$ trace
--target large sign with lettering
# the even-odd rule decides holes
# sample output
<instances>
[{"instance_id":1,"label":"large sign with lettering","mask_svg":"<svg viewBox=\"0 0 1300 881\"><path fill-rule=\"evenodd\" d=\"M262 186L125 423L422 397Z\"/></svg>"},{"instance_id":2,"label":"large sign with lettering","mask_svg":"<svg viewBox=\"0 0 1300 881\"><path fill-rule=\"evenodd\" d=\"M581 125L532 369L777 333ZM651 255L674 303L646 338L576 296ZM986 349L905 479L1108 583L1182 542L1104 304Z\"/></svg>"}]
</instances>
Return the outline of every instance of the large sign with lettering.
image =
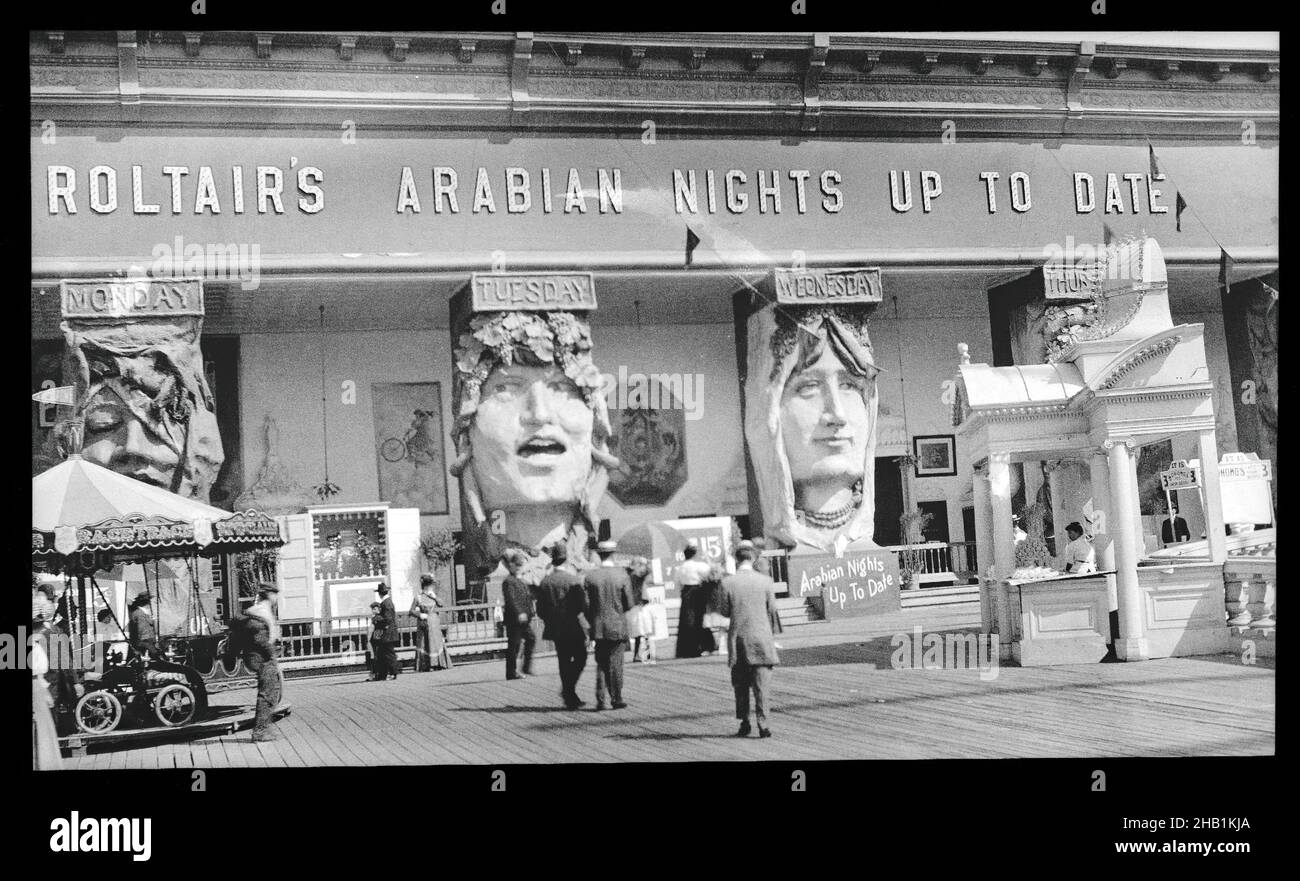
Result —
<instances>
[{"instance_id":1,"label":"large sign with lettering","mask_svg":"<svg viewBox=\"0 0 1300 881\"><path fill-rule=\"evenodd\" d=\"M792 554L787 558L789 592L792 597L819 597L826 618L852 617L900 610L901 606L901 583L896 553L879 548L858 551L847 550L841 558L826 554Z\"/></svg>"},{"instance_id":2,"label":"large sign with lettering","mask_svg":"<svg viewBox=\"0 0 1300 881\"><path fill-rule=\"evenodd\" d=\"M1257 453L1225 453L1218 464L1220 477L1224 523L1270 524L1275 522L1271 491L1272 465L1270 460L1260 459Z\"/></svg>"},{"instance_id":3,"label":"large sign with lettering","mask_svg":"<svg viewBox=\"0 0 1300 881\"><path fill-rule=\"evenodd\" d=\"M202 283L201 279L105 279L82 281L63 281L61 285L61 310L64 318L98 318L111 319L142 317L204 316Z\"/></svg>"},{"instance_id":4,"label":"large sign with lettering","mask_svg":"<svg viewBox=\"0 0 1300 881\"><path fill-rule=\"evenodd\" d=\"M57 140L33 133L30 166L34 271L38 277L70 277L72 265L165 267L169 276L211 255L271 262L280 255L315 255L339 268L377 259L416 266L496 266L511 271L545 265L595 267L570 256L615 254L632 265L642 258L682 258L688 224L700 240L692 265L796 265L798 249L815 265L818 255L989 249L1037 250L1100 239L1103 219L1118 237L1141 232L1191 248L1218 246L1199 224L1185 222L1177 233L1172 181L1152 172L1146 139L1100 144L1031 144L1008 141L909 142L813 140L788 147L776 139L663 138L646 150L639 127L592 136L484 138L477 134L434 138L397 132L347 141L322 121L319 131L284 135L267 130L213 126L210 131L181 133L60 125ZM1159 145L1161 163L1182 170L1176 187L1190 205L1230 207L1239 241L1276 248L1279 152L1277 146L1197 143Z\"/></svg>"},{"instance_id":5,"label":"large sign with lettering","mask_svg":"<svg viewBox=\"0 0 1300 881\"><path fill-rule=\"evenodd\" d=\"M883 299L879 268L829 268L796 270L792 269L776 268L774 272L774 281L778 303L795 305L865 303L879 303Z\"/></svg>"},{"instance_id":6,"label":"large sign with lettering","mask_svg":"<svg viewBox=\"0 0 1300 881\"><path fill-rule=\"evenodd\" d=\"M474 312L531 310L540 311L560 310L571 311L593 310L597 308L593 274L589 272L515 273L502 272L498 273L473 273L471 277L472 307Z\"/></svg>"}]
</instances>

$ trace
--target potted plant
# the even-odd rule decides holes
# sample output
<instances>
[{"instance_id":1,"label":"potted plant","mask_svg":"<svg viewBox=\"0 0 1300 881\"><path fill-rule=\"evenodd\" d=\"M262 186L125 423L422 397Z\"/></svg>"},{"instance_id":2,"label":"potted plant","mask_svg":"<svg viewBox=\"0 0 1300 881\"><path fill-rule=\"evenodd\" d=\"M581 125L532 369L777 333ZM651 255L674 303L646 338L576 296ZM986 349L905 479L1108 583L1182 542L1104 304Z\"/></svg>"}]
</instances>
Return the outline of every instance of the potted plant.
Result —
<instances>
[{"instance_id":1,"label":"potted plant","mask_svg":"<svg viewBox=\"0 0 1300 881\"><path fill-rule=\"evenodd\" d=\"M445 567L450 572L456 553L464 547L455 537L454 531L449 527L445 527L426 532L420 543L420 550L429 566L431 573L437 578L439 571ZM454 590L449 594L454 598Z\"/></svg>"},{"instance_id":2,"label":"potted plant","mask_svg":"<svg viewBox=\"0 0 1300 881\"><path fill-rule=\"evenodd\" d=\"M914 577L923 567L923 558L924 551L913 546L922 542L924 530L933 518L933 514L916 510L902 513L899 519L901 535L904 547L899 553L900 579L903 589L915 589Z\"/></svg>"}]
</instances>

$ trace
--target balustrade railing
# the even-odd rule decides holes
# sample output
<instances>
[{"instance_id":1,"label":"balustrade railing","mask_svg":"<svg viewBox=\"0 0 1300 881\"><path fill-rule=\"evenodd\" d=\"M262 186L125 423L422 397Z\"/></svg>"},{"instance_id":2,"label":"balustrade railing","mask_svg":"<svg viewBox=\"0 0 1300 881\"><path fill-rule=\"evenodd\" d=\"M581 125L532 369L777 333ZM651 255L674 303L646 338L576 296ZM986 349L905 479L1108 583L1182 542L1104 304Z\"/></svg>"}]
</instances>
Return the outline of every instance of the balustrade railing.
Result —
<instances>
[{"instance_id":1,"label":"balustrade railing","mask_svg":"<svg viewBox=\"0 0 1300 881\"><path fill-rule=\"evenodd\" d=\"M911 545L888 546L883 549L898 553L900 568L908 570L917 576L944 576L951 575L959 582L966 582L975 577L978 571L976 543L972 541L954 542L930 542ZM788 568L787 551L781 549L765 550L763 556L773 580L779 583L788 583Z\"/></svg>"},{"instance_id":2,"label":"balustrade railing","mask_svg":"<svg viewBox=\"0 0 1300 881\"><path fill-rule=\"evenodd\" d=\"M368 650L372 627L370 615L321 618L287 619L280 622L282 659L312 659L345 658L364 655ZM438 610L439 619L449 648L495 642L503 638L501 628L501 607L495 604L483 603L456 606ZM416 617L401 611L398 615L399 649L413 647L417 626Z\"/></svg>"}]
</instances>

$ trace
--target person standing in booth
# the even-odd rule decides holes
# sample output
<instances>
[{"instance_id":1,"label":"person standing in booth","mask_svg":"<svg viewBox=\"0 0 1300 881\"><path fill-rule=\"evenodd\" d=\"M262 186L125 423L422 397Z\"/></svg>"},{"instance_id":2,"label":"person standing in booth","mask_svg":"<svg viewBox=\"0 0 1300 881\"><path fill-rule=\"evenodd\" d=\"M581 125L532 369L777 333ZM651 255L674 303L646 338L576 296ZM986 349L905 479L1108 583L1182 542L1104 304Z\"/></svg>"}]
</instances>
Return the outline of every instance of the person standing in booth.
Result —
<instances>
[{"instance_id":1,"label":"person standing in booth","mask_svg":"<svg viewBox=\"0 0 1300 881\"><path fill-rule=\"evenodd\" d=\"M1179 508L1176 503L1172 508L1172 520L1166 519L1162 525L1162 543L1166 546L1176 543L1180 543L1190 541L1191 535L1186 520L1179 515Z\"/></svg>"},{"instance_id":2,"label":"person standing in booth","mask_svg":"<svg viewBox=\"0 0 1300 881\"><path fill-rule=\"evenodd\" d=\"M617 547L614 541L601 541L596 548L600 558L600 566L588 572L584 580L592 638L595 644L597 671L596 690L597 710L626 708L627 704L623 700L624 656L628 636L626 615L634 606L630 577L625 569L614 564L613 557Z\"/></svg>"},{"instance_id":3,"label":"person standing in booth","mask_svg":"<svg viewBox=\"0 0 1300 881\"><path fill-rule=\"evenodd\" d=\"M509 573L503 583L504 619L507 637L506 680L518 680L533 675L532 659L536 641L536 635L532 627L533 609L533 599L530 587L519 576L526 561L521 551L512 548L504 558ZM519 669L518 660L521 646L523 650L523 670Z\"/></svg>"},{"instance_id":4,"label":"person standing in booth","mask_svg":"<svg viewBox=\"0 0 1300 881\"><path fill-rule=\"evenodd\" d=\"M1077 522L1072 522L1065 528L1069 541L1065 550L1065 572L1072 574L1084 574L1097 572L1095 551L1092 545L1084 536L1083 527Z\"/></svg>"}]
</instances>

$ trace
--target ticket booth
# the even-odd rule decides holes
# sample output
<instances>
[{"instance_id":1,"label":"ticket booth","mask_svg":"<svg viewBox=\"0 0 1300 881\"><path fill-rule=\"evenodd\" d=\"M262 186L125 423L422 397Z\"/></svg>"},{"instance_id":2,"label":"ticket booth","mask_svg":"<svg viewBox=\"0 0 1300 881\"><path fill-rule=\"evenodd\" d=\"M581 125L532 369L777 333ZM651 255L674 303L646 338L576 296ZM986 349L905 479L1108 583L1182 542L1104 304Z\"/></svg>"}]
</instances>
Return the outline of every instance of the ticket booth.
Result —
<instances>
[{"instance_id":1,"label":"ticket booth","mask_svg":"<svg viewBox=\"0 0 1300 881\"><path fill-rule=\"evenodd\" d=\"M1222 592L1226 548L1218 468L1201 475L1207 532L1201 556L1156 561L1147 555L1138 504L1136 453L1141 447L1190 432L1204 461L1217 462L1213 386L1207 370L1201 324L1172 325L1164 263L1158 243L1147 237L1109 246L1095 263L1071 268L1086 283L1072 287L1059 285L1059 266L1038 270L1042 293L1023 302L1012 317L1021 334L1014 347L1019 361L1043 361L1003 367L966 363L959 365L953 419L973 473L981 579L981 615L984 632L1000 634L1003 659L1031 663L1074 663L1100 660L1108 642L1119 660L1216 653L1229 647ZM1065 578L1052 571L1016 571L1009 469L1014 461L1072 462L1054 483L1059 496L1076 500L1077 508L1061 513L1082 525L1096 552L1096 575Z\"/></svg>"}]
</instances>

